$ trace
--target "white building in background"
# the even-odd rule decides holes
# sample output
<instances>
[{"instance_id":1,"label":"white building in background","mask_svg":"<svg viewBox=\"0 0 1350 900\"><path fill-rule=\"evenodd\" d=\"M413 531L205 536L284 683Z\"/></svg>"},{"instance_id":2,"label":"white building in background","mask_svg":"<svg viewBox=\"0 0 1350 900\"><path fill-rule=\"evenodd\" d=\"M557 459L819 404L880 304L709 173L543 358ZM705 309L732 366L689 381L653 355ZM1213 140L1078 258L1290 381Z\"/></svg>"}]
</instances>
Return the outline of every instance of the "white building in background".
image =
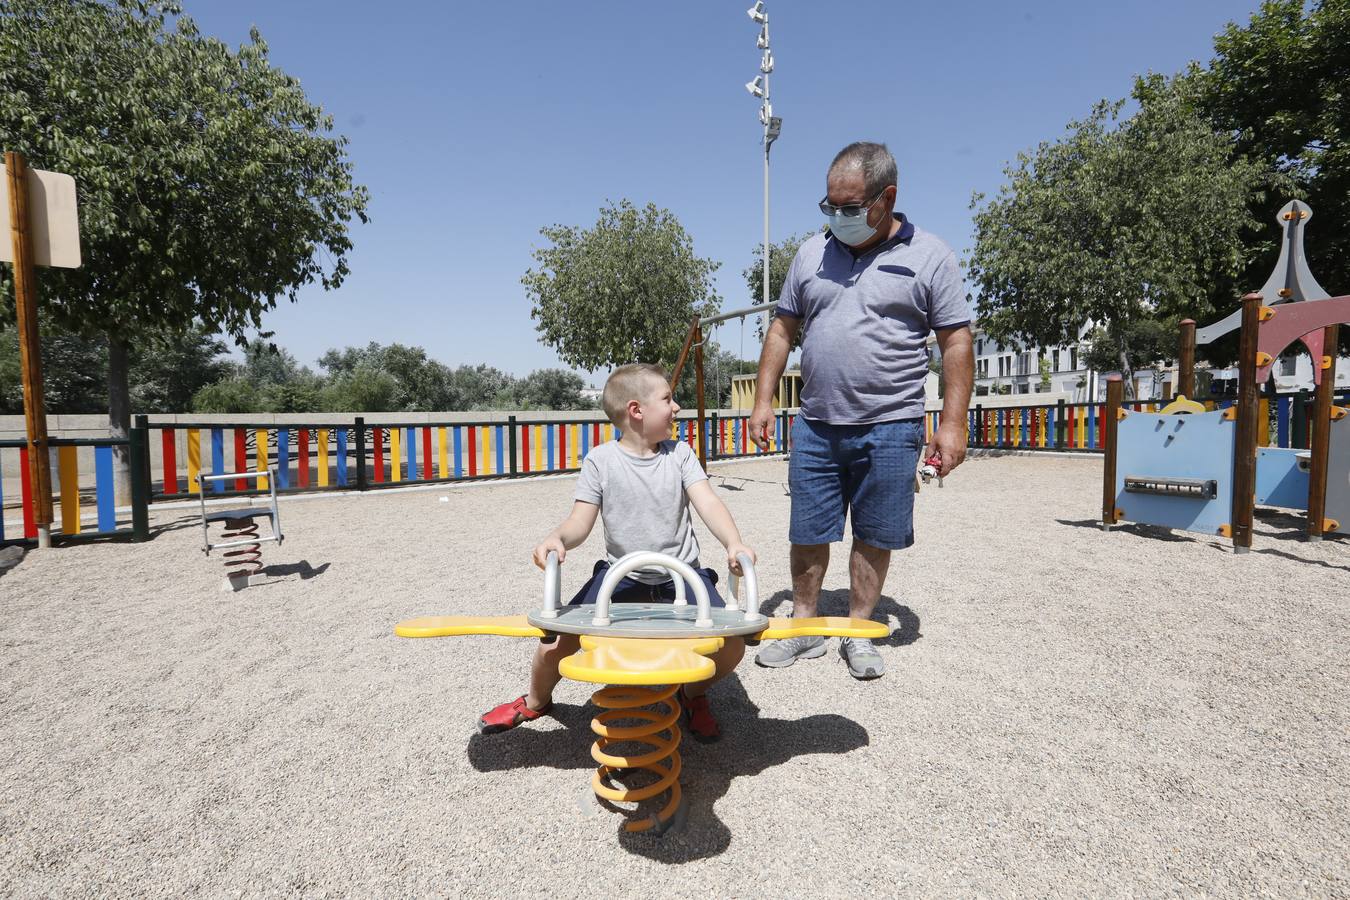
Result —
<instances>
[{"instance_id":1,"label":"white building in background","mask_svg":"<svg viewBox=\"0 0 1350 900\"><path fill-rule=\"evenodd\" d=\"M1090 323L1081 329L1079 343L1048 348L1032 347L1022 350L1003 347L977 326L972 326L975 362L974 393L976 397L1004 394L1015 396L1062 392L1071 395L1075 402L1092 402L1105 400L1105 376L1115 372L1097 372L1085 366L1086 346L1082 339L1091 329ZM1312 362L1306 351L1292 351L1275 362L1273 375L1277 391L1283 393L1314 389ZM1166 365L1134 372L1135 396L1142 399L1160 399L1173 396L1177 373L1175 361ZM1204 368L1204 347L1197 349L1197 377L1202 387L1207 373L1210 380L1209 391L1217 393L1236 393L1237 368ZM1340 357L1337 362L1335 385L1338 389L1350 387L1350 358ZM930 377L929 396L936 399L936 377ZM935 337L929 336L930 351L936 355Z\"/></svg>"},{"instance_id":2,"label":"white building in background","mask_svg":"<svg viewBox=\"0 0 1350 900\"><path fill-rule=\"evenodd\" d=\"M1086 368L1083 361L1084 349L1081 343L1044 349L1035 347L1019 350L1002 346L977 326L972 326L975 362L974 392L976 397L1004 394L1009 395L1032 395L1040 393L1063 393L1071 395L1075 401L1086 401L1105 390L1096 373ZM936 354L935 337L929 336L930 352Z\"/></svg>"}]
</instances>

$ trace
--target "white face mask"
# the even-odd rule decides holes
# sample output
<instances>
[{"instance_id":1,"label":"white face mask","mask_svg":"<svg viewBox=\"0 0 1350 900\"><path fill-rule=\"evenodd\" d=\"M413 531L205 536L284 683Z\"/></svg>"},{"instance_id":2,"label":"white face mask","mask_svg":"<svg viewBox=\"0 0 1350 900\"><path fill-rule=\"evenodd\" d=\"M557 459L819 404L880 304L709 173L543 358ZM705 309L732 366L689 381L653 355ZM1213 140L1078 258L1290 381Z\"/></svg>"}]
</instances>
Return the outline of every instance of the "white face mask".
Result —
<instances>
[{"instance_id":1,"label":"white face mask","mask_svg":"<svg viewBox=\"0 0 1350 900\"><path fill-rule=\"evenodd\" d=\"M836 214L829 217L829 227L832 234L845 244L852 246L857 246L871 239L876 233L877 229L867 224L867 212L860 216L850 217Z\"/></svg>"}]
</instances>

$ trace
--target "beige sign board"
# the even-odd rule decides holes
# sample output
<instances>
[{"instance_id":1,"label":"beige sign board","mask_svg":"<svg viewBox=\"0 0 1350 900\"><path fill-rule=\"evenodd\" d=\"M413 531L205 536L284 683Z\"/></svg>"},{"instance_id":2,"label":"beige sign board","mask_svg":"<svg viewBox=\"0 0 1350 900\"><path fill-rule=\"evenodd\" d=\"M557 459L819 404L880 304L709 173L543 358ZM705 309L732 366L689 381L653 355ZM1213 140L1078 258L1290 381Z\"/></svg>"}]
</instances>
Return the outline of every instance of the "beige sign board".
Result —
<instances>
[{"instance_id":1,"label":"beige sign board","mask_svg":"<svg viewBox=\"0 0 1350 900\"><path fill-rule=\"evenodd\" d=\"M75 179L69 175L34 169L28 169L29 212L34 261L37 266L77 268L81 265ZM0 262L13 262L13 244L10 234L10 214L7 172L0 164Z\"/></svg>"}]
</instances>

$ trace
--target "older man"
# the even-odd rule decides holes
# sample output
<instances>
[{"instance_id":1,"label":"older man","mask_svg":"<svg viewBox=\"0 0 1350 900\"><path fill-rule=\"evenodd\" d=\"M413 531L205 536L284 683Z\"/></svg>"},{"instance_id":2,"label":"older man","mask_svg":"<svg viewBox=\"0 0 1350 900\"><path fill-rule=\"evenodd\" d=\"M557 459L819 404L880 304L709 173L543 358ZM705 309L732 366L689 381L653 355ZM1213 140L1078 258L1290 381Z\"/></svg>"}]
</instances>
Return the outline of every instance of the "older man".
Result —
<instances>
[{"instance_id":1,"label":"older man","mask_svg":"<svg viewBox=\"0 0 1350 900\"><path fill-rule=\"evenodd\" d=\"M803 326L801 411L795 422L789 476L792 498L789 534L795 617L814 617L832 543L843 539L846 513L851 516L853 540L850 556L850 616L867 619L877 604L893 551L911 546L914 479L919 459L938 456L943 476L963 462L967 437L965 422L974 369L969 309L956 256L941 239L919 228L897 211L897 168L893 157L883 144L857 142L838 152L827 173L827 196L819 203L830 229L805 241L794 258L763 346L749 431L756 443L765 443L774 414L770 404L796 334ZM941 424L924 447L924 382L928 370L927 335L936 331L947 386ZM774 668L825 655L825 638L809 637L770 642L757 654L757 664ZM842 638L839 652L855 679L873 679L885 674L884 660L870 640Z\"/></svg>"}]
</instances>

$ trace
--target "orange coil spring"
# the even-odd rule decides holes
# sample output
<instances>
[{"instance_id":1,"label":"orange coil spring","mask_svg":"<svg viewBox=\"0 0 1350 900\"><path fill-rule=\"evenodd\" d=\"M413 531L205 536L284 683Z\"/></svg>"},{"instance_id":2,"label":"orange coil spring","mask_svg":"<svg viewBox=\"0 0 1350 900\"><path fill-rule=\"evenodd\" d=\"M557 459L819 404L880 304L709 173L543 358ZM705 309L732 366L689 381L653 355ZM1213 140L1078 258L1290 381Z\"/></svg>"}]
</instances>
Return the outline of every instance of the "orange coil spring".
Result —
<instances>
[{"instance_id":1,"label":"orange coil spring","mask_svg":"<svg viewBox=\"0 0 1350 900\"><path fill-rule=\"evenodd\" d=\"M262 570L260 542L223 551L227 577L246 577ZM236 540L259 537L259 525L251 519L226 519L222 540Z\"/></svg>"},{"instance_id":2,"label":"orange coil spring","mask_svg":"<svg viewBox=\"0 0 1350 900\"><path fill-rule=\"evenodd\" d=\"M642 802L668 791L667 803L650 817L627 822L624 829L630 832L663 831L680 808L683 795L678 780L683 764L678 749L682 734L678 723L682 710L677 695L678 686L652 689L626 686L612 686L596 691L591 701L604 710L591 721L592 729L598 737L592 746L592 758L601 765L592 780L592 789L602 799L614 802ZM657 776L656 782L633 789L613 786L609 781L612 775L634 769L646 770ZM642 754L623 756L606 752L611 745L632 742L650 745L655 749ZM639 720L639 724L619 726L613 722ZM657 709L641 709L654 705Z\"/></svg>"}]
</instances>

